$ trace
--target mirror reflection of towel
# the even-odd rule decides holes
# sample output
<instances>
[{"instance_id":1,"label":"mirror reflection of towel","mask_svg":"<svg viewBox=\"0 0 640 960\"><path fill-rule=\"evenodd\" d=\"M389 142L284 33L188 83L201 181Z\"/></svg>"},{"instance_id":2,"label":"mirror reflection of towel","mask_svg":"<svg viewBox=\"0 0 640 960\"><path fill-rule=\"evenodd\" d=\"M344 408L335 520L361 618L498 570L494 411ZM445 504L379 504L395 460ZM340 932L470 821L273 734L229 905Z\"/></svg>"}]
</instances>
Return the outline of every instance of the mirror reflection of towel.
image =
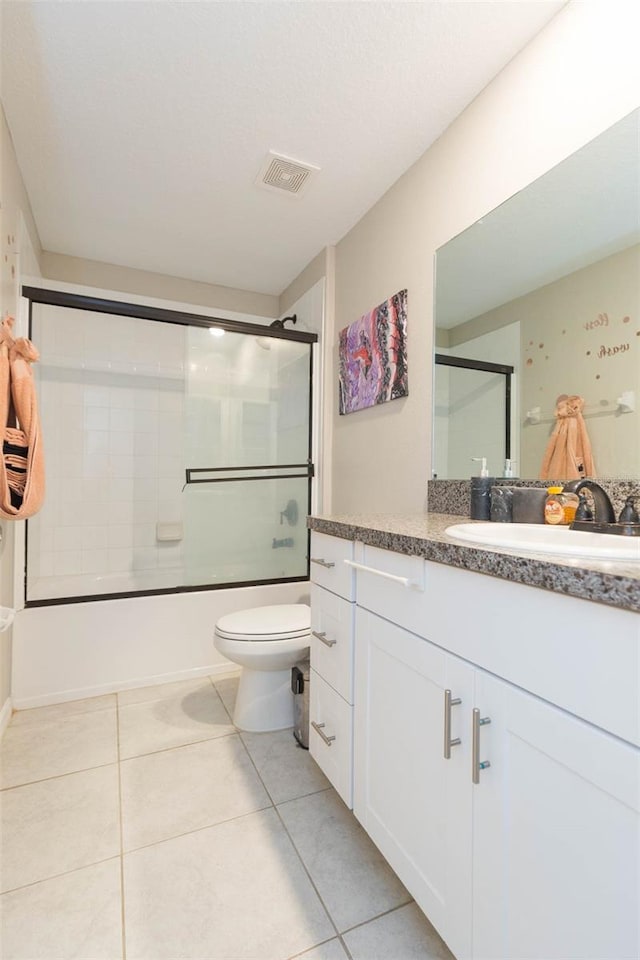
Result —
<instances>
[{"instance_id":1,"label":"mirror reflection of towel","mask_svg":"<svg viewBox=\"0 0 640 960\"><path fill-rule=\"evenodd\" d=\"M562 395L557 398L555 414L556 425L547 445L540 473L540 479L576 479L596 476L590 441L582 414L584 403L583 397Z\"/></svg>"},{"instance_id":2,"label":"mirror reflection of towel","mask_svg":"<svg viewBox=\"0 0 640 960\"><path fill-rule=\"evenodd\" d=\"M0 459L0 516L7 519L18 520L33 516L43 504L45 486L44 465L35 387L31 366L40 357L31 342L24 338L12 339L13 318L8 317L0 326L0 432L2 443L2 455Z\"/></svg>"}]
</instances>

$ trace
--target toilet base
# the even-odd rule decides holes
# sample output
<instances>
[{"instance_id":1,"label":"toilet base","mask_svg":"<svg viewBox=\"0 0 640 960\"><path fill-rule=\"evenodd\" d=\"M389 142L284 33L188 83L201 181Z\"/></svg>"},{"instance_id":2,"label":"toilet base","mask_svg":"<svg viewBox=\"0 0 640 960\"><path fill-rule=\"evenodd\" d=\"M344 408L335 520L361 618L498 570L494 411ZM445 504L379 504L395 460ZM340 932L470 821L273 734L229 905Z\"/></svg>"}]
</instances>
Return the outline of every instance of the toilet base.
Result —
<instances>
[{"instance_id":1,"label":"toilet base","mask_svg":"<svg viewBox=\"0 0 640 960\"><path fill-rule=\"evenodd\" d=\"M247 732L265 732L286 729L294 726L294 703L291 688L291 669L270 671L254 670L245 666L242 670L240 677L233 717L234 727Z\"/></svg>"}]
</instances>

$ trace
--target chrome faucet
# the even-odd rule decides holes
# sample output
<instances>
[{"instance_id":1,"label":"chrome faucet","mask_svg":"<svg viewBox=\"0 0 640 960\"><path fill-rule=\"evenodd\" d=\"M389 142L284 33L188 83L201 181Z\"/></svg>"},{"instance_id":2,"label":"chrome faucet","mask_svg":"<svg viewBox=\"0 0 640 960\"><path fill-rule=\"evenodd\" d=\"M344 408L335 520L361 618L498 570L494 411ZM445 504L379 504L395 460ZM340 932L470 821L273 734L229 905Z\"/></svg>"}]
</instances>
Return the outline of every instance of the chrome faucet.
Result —
<instances>
[{"instance_id":1,"label":"chrome faucet","mask_svg":"<svg viewBox=\"0 0 640 960\"><path fill-rule=\"evenodd\" d=\"M595 510L595 520L600 522L615 523L615 516L613 506L609 497L605 491L599 484L592 480L588 479L580 479L564 484L564 491L578 493L586 487L592 493Z\"/></svg>"}]
</instances>

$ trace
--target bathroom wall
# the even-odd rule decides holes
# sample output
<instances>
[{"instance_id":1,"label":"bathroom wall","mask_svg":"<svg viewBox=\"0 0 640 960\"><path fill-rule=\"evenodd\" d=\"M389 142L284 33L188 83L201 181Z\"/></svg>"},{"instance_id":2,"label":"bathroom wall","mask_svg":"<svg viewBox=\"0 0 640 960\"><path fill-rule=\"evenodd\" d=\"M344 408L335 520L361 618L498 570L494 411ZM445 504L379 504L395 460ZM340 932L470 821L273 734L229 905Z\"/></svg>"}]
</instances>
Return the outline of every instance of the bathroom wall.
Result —
<instances>
[{"instance_id":1,"label":"bathroom wall","mask_svg":"<svg viewBox=\"0 0 640 960\"><path fill-rule=\"evenodd\" d=\"M326 275L328 271L328 261L331 254L330 248L325 248L315 257L280 295L279 302L279 315L283 316L294 313L305 313L305 307L302 301L310 289L316 286ZM318 329L312 332L319 332Z\"/></svg>"},{"instance_id":2,"label":"bathroom wall","mask_svg":"<svg viewBox=\"0 0 640 960\"><path fill-rule=\"evenodd\" d=\"M0 275L1 279L0 298L3 313L15 305L18 271L15 258L18 254L19 218L22 215L31 246L35 254L36 260L40 264L42 253L40 240L18 164L11 136L1 104L0 105L0 193L1 205L0 209L1 227L0 241L1 261ZM23 268L22 273L28 272Z\"/></svg>"},{"instance_id":3,"label":"bathroom wall","mask_svg":"<svg viewBox=\"0 0 640 960\"><path fill-rule=\"evenodd\" d=\"M279 297L164 275L147 271L44 251L42 255L42 271L44 278L129 294L181 302L196 306L211 307L223 310L274 318L279 316Z\"/></svg>"},{"instance_id":4,"label":"bathroom wall","mask_svg":"<svg viewBox=\"0 0 640 960\"><path fill-rule=\"evenodd\" d=\"M313 441L312 458L315 469L315 480L312 493L312 513L320 513L329 509L327 505L327 489L331 471L331 459L330 438L331 418L327 412L330 401L327 391L332 389L325 381L327 369L331 370L331 365L327 356L327 337L325 333L328 324L327 311L332 306L328 286L332 273L333 248L327 248L311 262L295 282L281 295L281 316L295 314L297 318L296 330L317 333L318 341L313 348L314 373L312 403L312 437ZM295 294L298 299L291 299Z\"/></svg>"},{"instance_id":5,"label":"bathroom wall","mask_svg":"<svg viewBox=\"0 0 640 960\"><path fill-rule=\"evenodd\" d=\"M335 253L335 320L332 332L332 370L328 375L330 400L337 383L337 339L339 330L400 289L408 288L408 397L341 418L333 412L333 511L382 510L423 511L430 468L432 387L433 255L438 247L638 106L640 63L637 56L638 16L635 6L595 3L569 3L476 99L423 156L337 245Z\"/></svg>"},{"instance_id":6,"label":"bathroom wall","mask_svg":"<svg viewBox=\"0 0 640 960\"><path fill-rule=\"evenodd\" d=\"M15 155L14 148L3 111L0 106L0 320L8 313L15 316L17 312L18 291L20 276L25 273L35 274L39 271L40 241ZM16 524L10 521L2 521L3 541L0 545L0 605L13 607L13 550ZM10 715L12 629L0 634L0 734Z\"/></svg>"}]
</instances>

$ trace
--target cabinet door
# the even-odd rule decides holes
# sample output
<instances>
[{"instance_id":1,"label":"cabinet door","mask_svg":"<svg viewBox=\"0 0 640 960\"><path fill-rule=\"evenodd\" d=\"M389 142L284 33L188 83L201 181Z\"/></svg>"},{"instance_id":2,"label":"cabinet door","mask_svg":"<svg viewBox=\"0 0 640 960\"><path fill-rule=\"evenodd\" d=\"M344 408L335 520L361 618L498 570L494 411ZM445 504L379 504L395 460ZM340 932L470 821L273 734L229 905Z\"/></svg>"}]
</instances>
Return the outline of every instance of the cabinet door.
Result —
<instances>
[{"instance_id":1,"label":"cabinet door","mask_svg":"<svg viewBox=\"0 0 640 960\"><path fill-rule=\"evenodd\" d=\"M634 960L640 956L638 935L640 804L640 771L638 750L602 731L482 671L477 671L475 699L482 716L492 721L480 727L480 761L490 761L473 790L474 823L473 952L477 960Z\"/></svg>"},{"instance_id":2,"label":"cabinet door","mask_svg":"<svg viewBox=\"0 0 640 960\"><path fill-rule=\"evenodd\" d=\"M462 722L472 706L473 668L444 651L369 612L356 610L354 725L354 813L458 958L470 957L471 915L471 801L469 725ZM444 689L451 689L453 698L463 702L451 705L451 738L463 741L452 747L450 760L444 758Z\"/></svg>"}]
</instances>

